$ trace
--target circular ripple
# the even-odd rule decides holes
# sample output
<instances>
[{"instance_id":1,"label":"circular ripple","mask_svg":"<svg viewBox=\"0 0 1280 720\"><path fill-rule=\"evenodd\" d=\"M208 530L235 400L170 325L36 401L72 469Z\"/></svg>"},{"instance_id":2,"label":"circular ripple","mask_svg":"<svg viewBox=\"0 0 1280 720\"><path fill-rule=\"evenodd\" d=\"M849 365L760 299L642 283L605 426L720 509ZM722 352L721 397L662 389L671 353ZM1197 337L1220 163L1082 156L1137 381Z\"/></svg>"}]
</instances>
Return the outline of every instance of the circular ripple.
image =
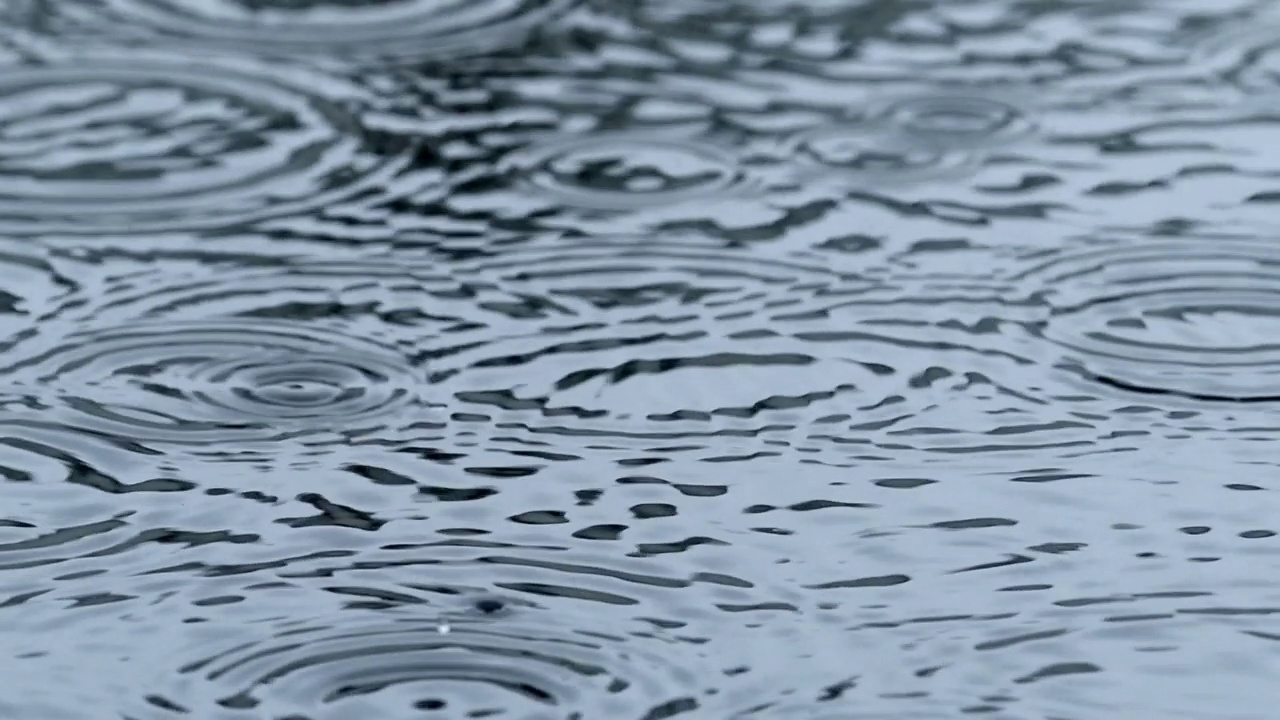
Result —
<instances>
[{"instance_id":1,"label":"circular ripple","mask_svg":"<svg viewBox=\"0 0 1280 720\"><path fill-rule=\"evenodd\" d=\"M609 243L530 248L459 269L459 273L528 299L530 306L555 309L554 322L512 326L505 336L445 357L438 362L445 388L480 412L495 412L500 427L522 428L537 433L621 438L695 436L733 427L742 432L773 422L789 429L837 396L864 391L877 392L878 377L891 373L880 361L869 335L857 335L834 351L834 344L812 343L797 334L804 329L828 330L827 310L856 302L881 289L876 282L796 260L651 242L640 245Z\"/></svg>"},{"instance_id":2,"label":"circular ripple","mask_svg":"<svg viewBox=\"0 0 1280 720\"><path fill-rule=\"evenodd\" d=\"M1280 401L1280 267L1280 253L1273 245L1250 242L1207 241L1145 244L1141 246L1108 248L1055 260L1023 275L1047 293L1052 309L1049 319L1035 327L1037 334L1073 352L1066 365L1093 380L1129 390L1201 400Z\"/></svg>"},{"instance_id":3,"label":"circular ripple","mask_svg":"<svg viewBox=\"0 0 1280 720\"><path fill-rule=\"evenodd\" d=\"M364 191L383 188L408 160L408 155L372 153L360 141L365 134L356 118L344 111L340 104L362 97L362 91L330 76L275 65L268 67L227 62L194 64L190 59L134 55L102 57L9 67L0 76L0 230L11 232L133 233L221 227L322 207Z\"/></svg>"},{"instance_id":4,"label":"circular ripple","mask_svg":"<svg viewBox=\"0 0 1280 720\"><path fill-rule=\"evenodd\" d=\"M445 58L483 53L514 45L574 5L578 0L376 0L367 3L350 0L215 0L197 3L180 0L25 0L26 15L55 30L60 36L103 33L121 35L149 44L189 48L193 43L213 49L229 48L263 54L355 57L363 60Z\"/></svg>"},{"instance_id":5,"label":"circular ripple","mask_svg":"<svg viewBox=\"0 0 1280 720\"><path fill-rule=\"evenodd\" d=\"M332 431L347 435L378 429L378 420L412 399L419 381L394 349L322 328L258 320L232 318L221 320L136 323L126 327L75 333L34 355L0 369L14 384L49 388L63 404L59 409L73 411L76 425L131 438L199 442L258 439Z\"/></svg>"},{"instance_id":6,"label":"circular ripple","mask_svg":"<svg viewBox=\"0 0 1280 720\"><path fill-rule=\"evenodd\" d=\"M1028 132L1033 124L1017 107L995 99L980 96L944 95L905 98L891 104L883 110L883 119L899 131L930 143L950 147L982 145L1002 141Z\"/></svg>"},{"instance_id":7,"label":"circular ripple","mask_svg":"<svg viewBox=\"0 0 1280 720\"><path fill-rule=\"evenodd\" d=\"M604 209L624 209L648 206L662 206L727 194L741 187L747 178L731 153L714 145L688 140L631 132L615 132L559 140L531 147L508 158L502 168L528 185L571 204Z\"/></svg>"},{"instance_id":8,"label":"circular ripple","mask_svg":"<svg viewBox=\"0 0 1280 720\"><path fill-rule=\"evenodd\" d=\"M915 142L908 142L882 134L872 133L861 127L831 126L805 130L789 140L790 155L811 173L834 177L861 185L879 186L888 183L912 183L952 177L971 171L977 167L979 157L971 152L956 148L946 148Z\"/></svg>"},{"instance_id":9,"label":"circular ripple","mask_svg":"<svg viewBox=\"0 0 1280 720\"><path fill-rule=\"evenodd\" d=\"M492 614L477 610L431 618L395 611L358 615L349 612L337 620L287 620L274 623L274 637L238 646L182 667L183 686L195 686L199 677L201 698L217 692L215 703L225 709L252 711L254 716L282 717L287 712L323 713L317 717L381 716L432 710L446 717L500 717L545 718L594 717L628 718L661 717L664 708L698 708L699 682L696 670L676 663L692 664L677 641L570 630L544 618L520 618L520 612ZM157 707L192 707L194 699L173 692L151 696Z\"/></svg>"},{"instance_id":10,"label":"circular ripple","mask_svg":"<svg viewBox=\"0 0 1280 720\"><path fill-rule=\"evenodd\" d=\"M382 411L404 399L408 390L390 383L400 373L396 366L386 364L383 358L318 357L302 360L293 359L287 349L260 357L241 360L214 361L192 370L190 377L202 388L194 391L193 397L232 412L276 418L310 418L333 417L353 418Z\"/></svg>"}]
</instances>

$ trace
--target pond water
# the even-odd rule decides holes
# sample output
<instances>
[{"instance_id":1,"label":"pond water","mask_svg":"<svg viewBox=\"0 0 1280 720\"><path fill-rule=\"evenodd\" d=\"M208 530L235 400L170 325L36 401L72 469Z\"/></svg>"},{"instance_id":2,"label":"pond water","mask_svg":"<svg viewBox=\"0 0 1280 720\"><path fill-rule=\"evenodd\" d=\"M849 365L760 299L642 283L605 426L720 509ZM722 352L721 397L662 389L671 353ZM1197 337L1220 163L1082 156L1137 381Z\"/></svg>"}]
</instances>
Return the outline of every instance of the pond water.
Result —
<instances>
[{"instance_id":1,"label":"pond water","mask_svg":"<svg viewBox=\"0 0 1280 720\"><path fill-rule=\"evenodd\" d=\"M0 6L0 718L15 720L336 720L358 717L543 720L1270 719L1280 694L1280 413L1280 3L1197 0L8 0Z\"/></svg>"}]
</instances>

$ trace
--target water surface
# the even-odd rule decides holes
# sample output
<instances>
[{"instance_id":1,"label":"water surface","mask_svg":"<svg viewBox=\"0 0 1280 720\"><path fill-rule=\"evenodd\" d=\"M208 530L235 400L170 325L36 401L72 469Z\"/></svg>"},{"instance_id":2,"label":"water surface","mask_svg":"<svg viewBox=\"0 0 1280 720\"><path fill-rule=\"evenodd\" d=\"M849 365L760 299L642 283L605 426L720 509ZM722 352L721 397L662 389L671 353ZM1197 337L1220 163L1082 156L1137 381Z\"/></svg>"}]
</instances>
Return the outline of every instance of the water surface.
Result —
<instances>
[{"instance_id":1,"label":"water surface","mask_svg":"<svg viewBox=\"0 0 1280 720\"><path fill-rule=\"evenodd\" d=\"M1280 663L1274 440L1280 432L1280 264L1274 208L1280 199L1280 6L1270 2L1019 0L471 0L11 0L0 9L0 667L0 716L44 720L439 718L774 720L1271 718Z\"/></svg>"}]
</instances>

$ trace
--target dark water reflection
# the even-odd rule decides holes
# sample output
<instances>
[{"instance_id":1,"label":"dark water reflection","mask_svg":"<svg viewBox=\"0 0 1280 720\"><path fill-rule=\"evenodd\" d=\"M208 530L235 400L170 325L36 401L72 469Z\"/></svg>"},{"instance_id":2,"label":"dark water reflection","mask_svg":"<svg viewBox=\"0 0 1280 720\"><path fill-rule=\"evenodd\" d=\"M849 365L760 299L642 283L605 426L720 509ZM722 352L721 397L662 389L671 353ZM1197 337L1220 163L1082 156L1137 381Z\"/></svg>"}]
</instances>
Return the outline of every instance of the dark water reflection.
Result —
<instances>
[{"instance_id":1,"label":"dark water reflection","mask_svg":"<svg viewBox=\"0 0 1280 720\"><path fill-rule=\"evenodd\" d=\"M331 0L15 0L0 7L0 671L0 717L47 720L435 718L880 720L894 718L1270 718L1280 664L1274 441L1280 432L1280 255L1277 250L1280 7L1270 2L898 1Z\"/></svg>"}]
</instances>

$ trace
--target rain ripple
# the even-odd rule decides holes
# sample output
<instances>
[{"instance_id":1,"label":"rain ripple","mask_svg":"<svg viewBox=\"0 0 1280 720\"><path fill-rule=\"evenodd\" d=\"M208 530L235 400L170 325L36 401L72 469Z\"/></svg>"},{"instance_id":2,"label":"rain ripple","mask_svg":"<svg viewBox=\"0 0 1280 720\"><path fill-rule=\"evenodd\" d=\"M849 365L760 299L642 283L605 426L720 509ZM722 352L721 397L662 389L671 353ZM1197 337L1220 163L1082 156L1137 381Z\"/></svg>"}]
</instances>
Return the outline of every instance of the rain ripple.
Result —
<instances>
[{"instance_id":1,"label":"rain ripple","mask_svg":"<svg viewBox=\"0 0 1280 720\"><path fill-rule=\"evenodd\" d=\"M365 90L326 73L276 64L269 69L245 60L222 59L197 63L188 57L131 53L99 53L7 67L0 81L0 230L11 233L145 233L169 230L220 229L322 207L369 192L383 193L412 158L411 142L389 138L375 151L361 139L369 134L351 109L370 100Z\"/></svg>"},{"instance_id":2,"label":"rain ripple","mask_svg":"<svg viewBox=\"0 0 1280 720\"><path fill-rule=\"evenodd\" d=\"M38 329L23 319L17 327L23 330L0 368L0 378L16 393L45 401L49 415L74 426L146 442L172 442L214 449L218 441L254 442L306 436L309 446L364 437L387 440L422 427L443 428L442 406L429 400L431 386L449 377L448 358L498 340L528 318L551 308L479 277L461 277L418 256L354 255L326 260L223 256L207 253L103 251L76 253L81 292L64 293L48 301Z\"/></svg>"},{"instance_id":3,"label":"rain ripple","mask_svg":"<svg viewBox=\"0 0 1280 720\"><path fill-rule=\"evenodd\" d=\"M879 288L878 283L805 262L651 242L641 245L619 242L530 247L511 251L498 259L458 264L461 275L525 298L544 311L530 317L529 328L440 360L452 396L482 412L498 411L496 420L537 432L600 437L680 437L682 432L707 433L724 423L726 431L753 434L763 425L790 426L831 398L857 391L860 384L872 389L891 369L875 361L814 354L810 345L765 327L767 319L819 317L825 309ZM538 431L526 424L535 418L555 423Z\"/></svg>"},{"instance_id":4,"label":"rain ripple","mask_svg":"<svg viewBox=\"0 0 1280 720\"><path fill-rule=\"evenodd\" d=\"M475 55L514 46L573 7L578 0L424 0L357 2L350 0L219 0L194 4L177 0L17 0L6 13L17 21L63 38L123 40L169 49L231 50L261 55L302 56L315 60L337 57L347 61L380 62L389 60L410 61Z\"/></svg>"},{"instance_id":5,"label":"rain ripple","mask_svg":"<svg viewBox=\"0 0 1280 720\"><path fill-rule=\"evenodd\" d=\"M716 619L734 626L731 613L694 613L668 604L672 596L703 602L721 585L743 596L752 583L717 573L650 575L652 564L639 559L602 559L598 554L458 537L438 542L401 542L360 550L307 551L287 558L293 548L247 545L243 566L207 567L198 582L179 582L175 572L200 566L189 561L154 573L145 581L158 592L149 606L130 613L131 622L112 626L127 632L129 624L145 624L159 641L130 654L150 686L144 697L136 691L114 698L126 717L141 720L190 714L241 717L340 718L363 712L438 712L449 717L616 717L661 718L715 711L718 694L734 675L728 669L750 663L745 642L731 660L705 649ZM314 538L296 538L289 545L312 547ZM274 552L278 560L253 562ZM91 653L111 644L100 639Z\"/></svg>"},{"instance_id":6,"label":"rain ripple","mask_svg":"<svg viewBox=\"0 0 1280 720\"><path fill-rule=\"evenodd\" d=\"M940 89L928 94L905 98L891 102L880 112L887 124L926 142L953 146L972 145L992 146L1002 144L1031 132L1035 124L1018 106L995 97L986 97L982 92L966 93Z\"/></svg>"},{"instance_id":7,"label":"rain ripple","mask_svg":"<svg viewBox=\"0 0 1280 720\"><path fill-rule=\"evenodd\" d=\"M185 693L161 692L148 698L151 704L181 716L199 708L199 698L216 688L215 705L252 717L309 711L312 718L348 717L364 713L383 715L391 709L444 712L453 717L513 716L527 718L606 717L669 717L698 708L696 671L675 664L673 654L685 655L674 641L660 642L631 637L566 629L540 618L488 620L480 609L471 616L460 614L429 618L394 612L308 621L290 618L259 628L273 639L247 643L182 665L179 672L209 684L188 699ZM140 717L162 717L158 712Z\"/></svg>"},{"instance_id":8,"label":"rain ripple","mask_svg":"<svg viewBox=\"0 0 1280 720\"><path fill-rule=\"evenodd\" d=\"M1280 255L1274 246L1261 242L1207 239L1116 245L1083 252L1067 252L1014 278L1027 284L1050 307L1048 316L1027 329L1069 352L1058 364L1092 382L1139 393L1203 401L1262 402L1280 400L1280 316L1275 309L1280 298Z\"/></svg>"},{"instance_id":9,"label":"rain ripple","mask_svg":"<svg viewBox=\"0 0 1280 720\"><path fill-rule=\"evenodd\" d=\"M888 183L900 184L952 179L971 173L979 166L980 158L972 153L953 149L937 149L894 142L856 127L837 125L808 130L798 134L787 144L787 151L811 169L823 175L862 188L882 186Z\"/></svg>"},{"instance_id":10,"label":"rain ripple","mask_svg":"<svg viewBox=\"0 0 1280 720\"><path fill-rule=\"evenodd\" d=\"M711 144L664 137L660 134L616 132L574 138L535 145L506 159L500 166L537 190L579 206L609 209L668 205L744 191L744 175L733 155Z\"/></svg>"},{"instance_id":11,"label":"rain ripple","mask_svg":"<svg viewBox=\"0 0 1280 720\"><path fill-rule=\"evenodd\" d=\"M498 81L512 101L562 117L558 132L528 134L497 160L491 175L459 183L459 192L446 201L453 215L461 219L483 212L505 227L515 223L571 232L601 234L695 231L737 242L773 239L783 234L827 231L814 227L842 209L851 193L897 196L923 185L931 192L964 193L965 183L955 182L1009 157L1018 144L1037 135L1040 106L1028 88L922 83L868 89L865 84L827 83L812 89L818 97L790 98L775 79L740 93L683 90L653 97L649 87L610 79L521 83L511 79ZM512 132L489 132L477 142L484 147L513 145ZM900 197L889 197L883 204L901 206ZM606 92L611 105L600 102Z\"/></svg>"},{"instance_id":12,"label":"rain ripple","mask_svg":"<svg viewBox=\"0 0 1280 720\"><path fill-rule=\"evenodd\" d=\"M805 176L817 174L842 182L857 190L874 190L885 187L948 181L977 172L992 155L1031 135L1036 128L1032 103L1019 93L997 93L979 88L935 87L908 94L883 93L886 97L868 97L865 111L793 133L782 142L779 162L799 163Z\"/></svg>"},{"instance_id":13,"label":"rain ripple","mask_svg":"<svg viewBox=\"0 0 1280 720\"><path fill-rule=\"evenodd\" d=\"M219 320L136 323L123 328L84 330L59 339L54 346L0 369L10 383L57 395L54 416L78 427L132 439L207 444L222 442L266 441L322 433L335 433L343 437L382 430L382 421L415 397L419 381L395 349L329 329L261 320Z\"/></svg>"},{"instance_id":14,"label":"rain ripple","mask_svg":"<svg viewBox=\"0 0 1280 720\"><path fill-rule=\"evenodd\" d=\"M692 124L610 121L599 127L575 127L571 122L555 133L532 133L480 177L460 184L456 193L445 201L452 215L468 219L480 213L496 217L498 223L582 233L596 231L601 234L636 233L657 228L717 227L744 228L751 233L778 220L780 212L763 191L785 167L766 157L756 163L741 137Z\"/></svg>"}]
</instances>

